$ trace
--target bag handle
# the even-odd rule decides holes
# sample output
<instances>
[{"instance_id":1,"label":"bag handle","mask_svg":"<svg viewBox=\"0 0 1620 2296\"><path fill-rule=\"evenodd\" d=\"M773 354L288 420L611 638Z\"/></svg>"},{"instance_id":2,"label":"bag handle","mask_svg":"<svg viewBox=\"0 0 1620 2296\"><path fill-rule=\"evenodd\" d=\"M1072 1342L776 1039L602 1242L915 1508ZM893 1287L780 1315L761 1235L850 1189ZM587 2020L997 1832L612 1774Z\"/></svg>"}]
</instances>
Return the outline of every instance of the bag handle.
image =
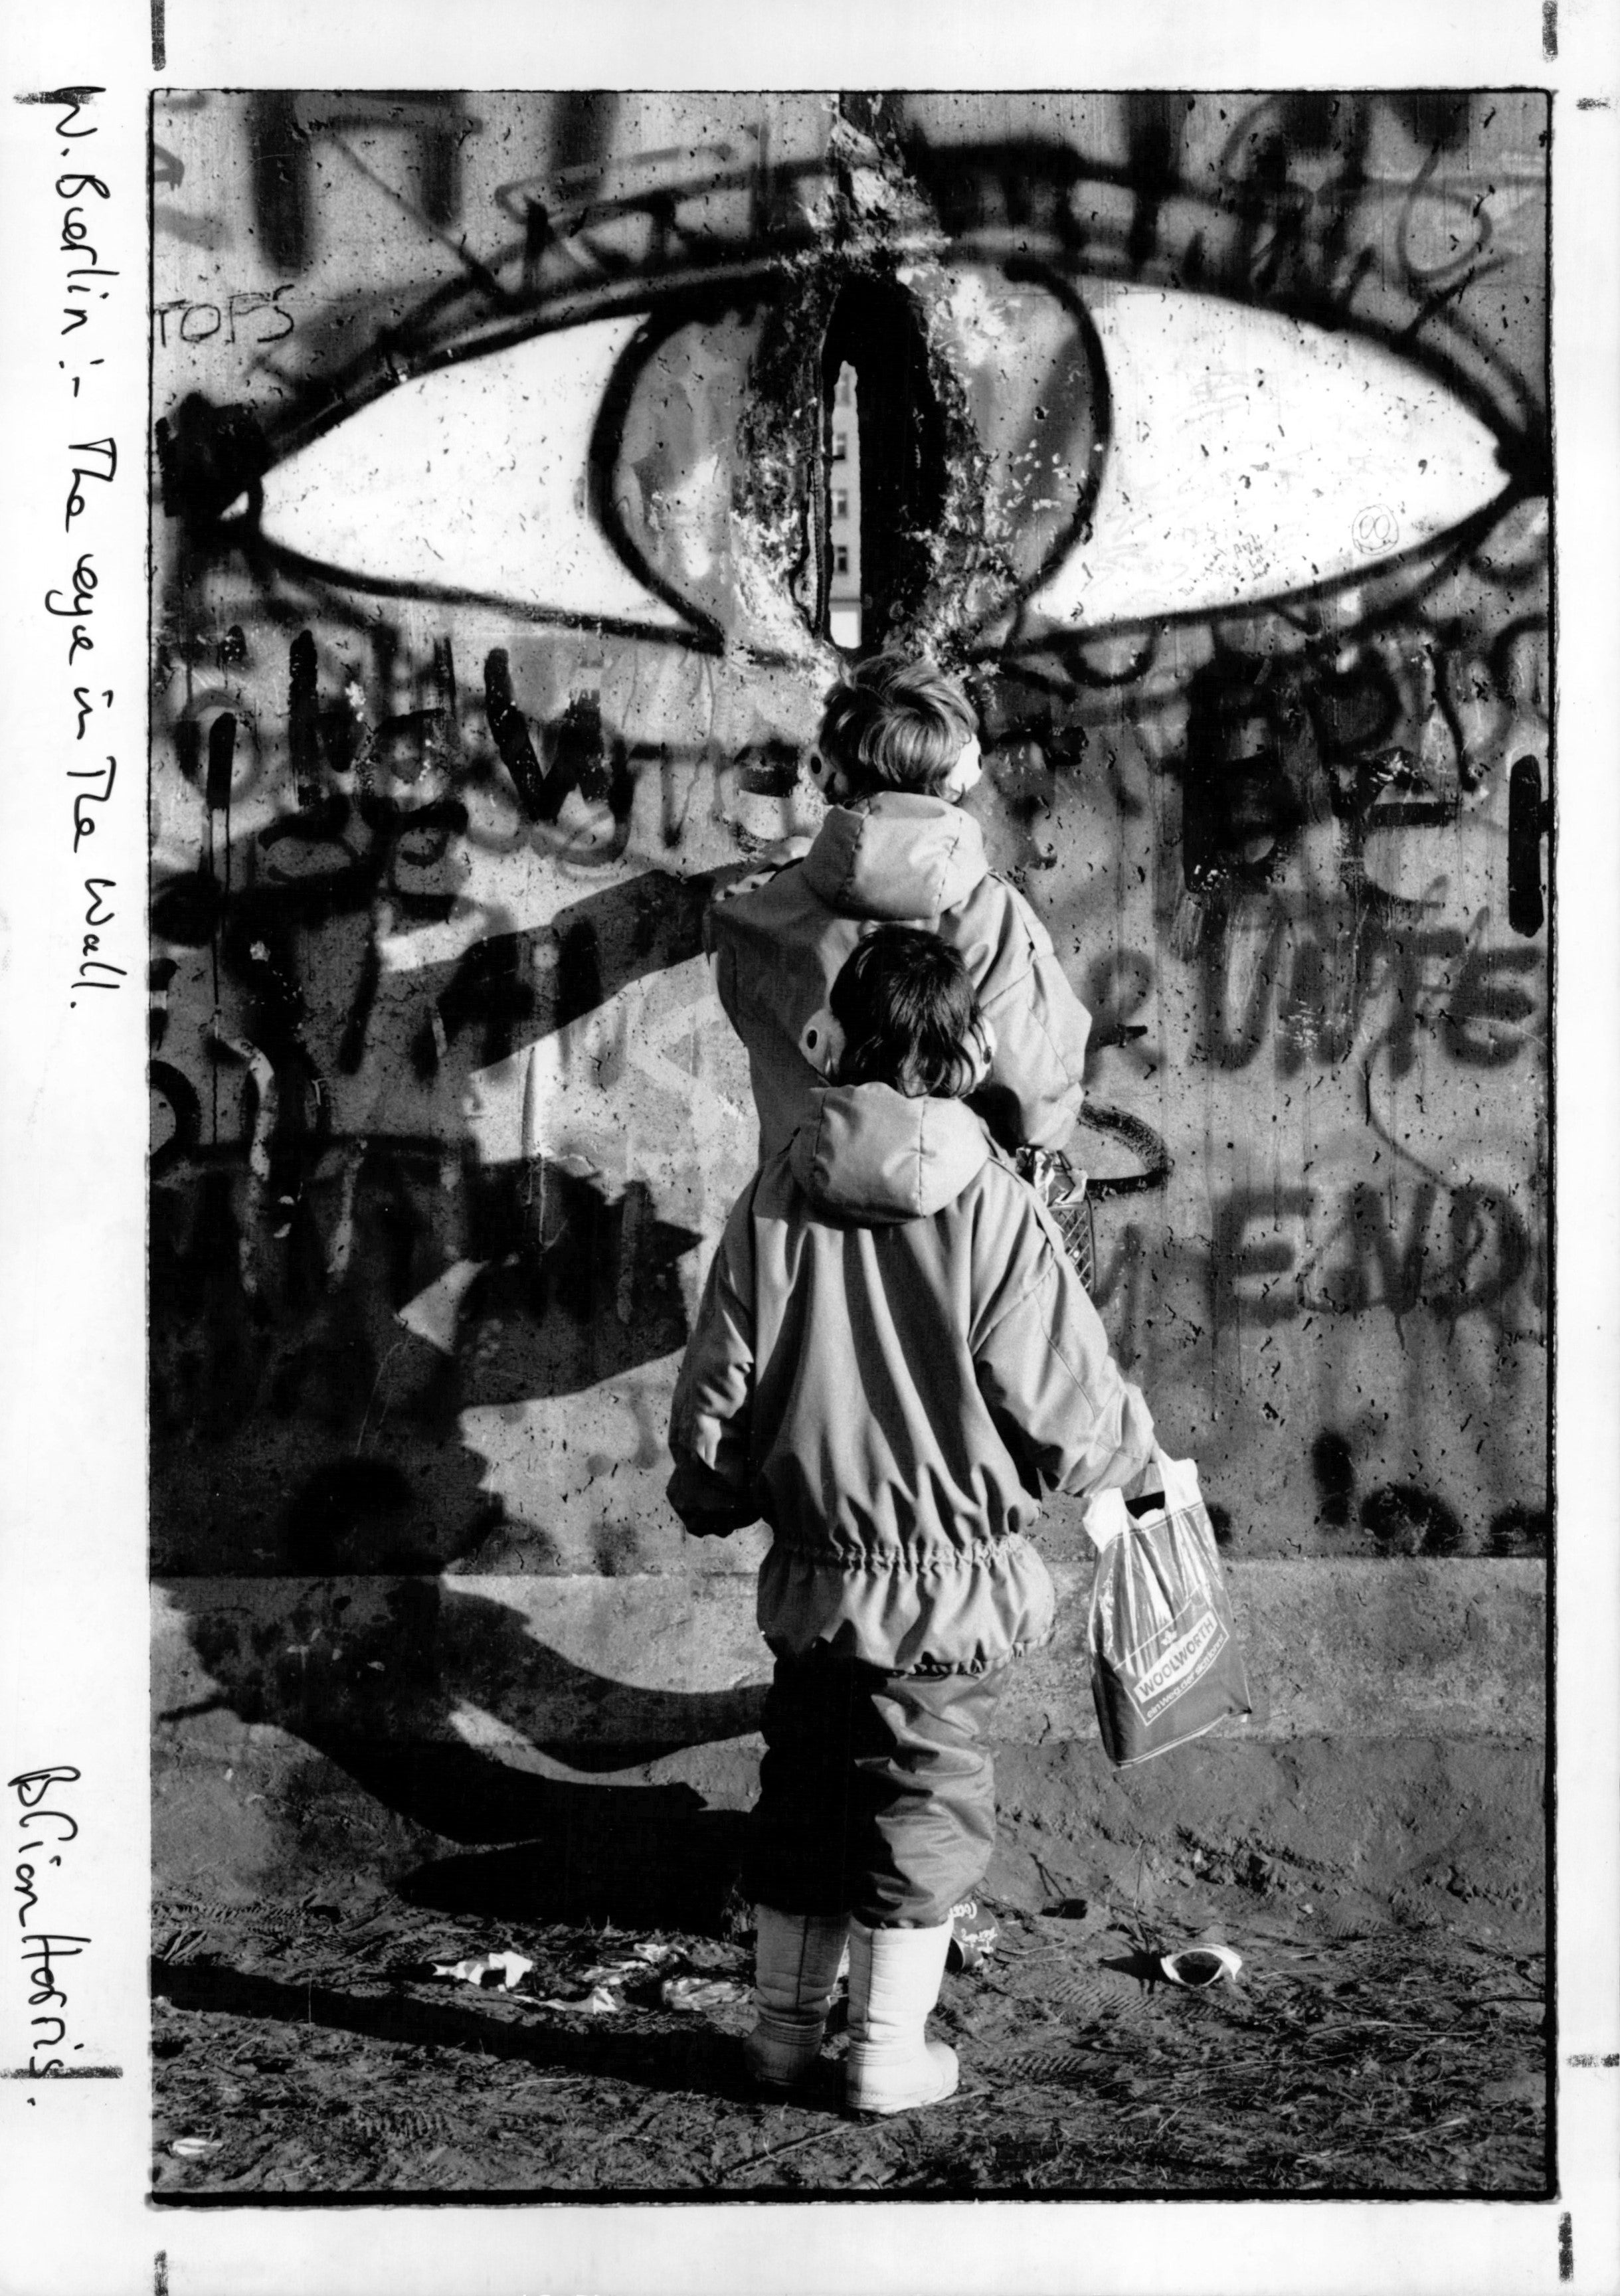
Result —
<instances>
[{"instance_id":1,"label":"bag handle","mask_svg":"<svg viewBox=\"0 0 1620 2296\"><path fill-rule=\"evenodd\" d=\"M1158 1469L1159 1489L1122 1500L1126 1513L1134 1521L1203 1504L1196 1462L1172 1459L1155 1440L1150 1454L1149 1465Z\"/></svg>"}]
</instances>

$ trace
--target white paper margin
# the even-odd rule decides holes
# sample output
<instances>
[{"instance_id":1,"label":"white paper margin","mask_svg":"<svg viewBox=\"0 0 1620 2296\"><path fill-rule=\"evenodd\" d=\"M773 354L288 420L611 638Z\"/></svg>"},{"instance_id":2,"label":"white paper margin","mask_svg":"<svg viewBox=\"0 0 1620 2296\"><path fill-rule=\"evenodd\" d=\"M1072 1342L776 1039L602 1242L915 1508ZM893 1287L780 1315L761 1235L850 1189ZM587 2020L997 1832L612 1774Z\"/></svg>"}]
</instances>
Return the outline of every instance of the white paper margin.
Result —
<instances>
[{"instance_id":1,"label":"white paper margin","mask_svg":"<svg viewBox=\"0 0 1620 2296\"><path fill-rule=\"evenodd\" d=\"M1620 2050L1620 740L1611 688L1620 652L1620 15L1608 0L1560 0L1557 56L1544 56L1542 0L593 5L588 10L415 0L341 10L329 0L167 0L167 69L155 76L142 0L82 0L5 18L0 210L6 227L3 834L0 834L0 1775L63 1763L83 1774L64 1788L83 1826L53 1879L52 1928L87 1933L71 2021L121 2079L0 2085L0 2284L21 2296L1407 2296L1620 2291L1620 2070L1571 2066ZM147 2201L147 1584L144 1549L145 107L152 86L1534 86L1554 89L1554 365L1558 459L1557 901L1559 2192L1549 2202L154 2209ZM103 332L110 389L81 390L85 431L65 410L53 111L9 100L19 92L97 83L94 168L116 186L97 244L119 271ZM72 684L112 691L119 797L75 860L62 743ZM96 647L68 678L40 602L87 543L97 554ZM129 971L119 990L67 1005L83 942L83 878L112 878L119 890L104 953ZM71 441L111 433L121 455L117 480L60 530ZM21 1973L0 1931L0 2024L14 2051ZM1560 2278L1560 2220L1570 2218L1574 2275Z\"/></svg>"}]
</instances>

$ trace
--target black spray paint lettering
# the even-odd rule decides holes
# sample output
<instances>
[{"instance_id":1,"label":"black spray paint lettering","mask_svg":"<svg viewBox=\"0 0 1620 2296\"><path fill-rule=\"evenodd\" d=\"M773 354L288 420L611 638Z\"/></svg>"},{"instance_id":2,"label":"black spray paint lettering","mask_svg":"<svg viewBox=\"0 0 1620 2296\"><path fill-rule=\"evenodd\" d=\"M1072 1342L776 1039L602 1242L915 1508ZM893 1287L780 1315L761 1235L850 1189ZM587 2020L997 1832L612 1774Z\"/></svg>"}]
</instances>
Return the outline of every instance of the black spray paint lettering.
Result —
<instances>
[{"instance_id":1,"label":"black spray paint lettering","mask_svg":"<svg viewBox=\"0 0 1620 2296\"><path fill-rule=\"evenodd\" d=\"M1292 1286L1279 1292L1279 1279L1293 1275L1297 1262L1294 1241L1278 1232L1270 1242L1250 1237L1250 1230L1264 1220L1279 1232L1284 1221L1307 1218L1316 1205L1316 1191L1303 1185L1263 1191L1234 1190L1219 1207L1210 1265L1211 1306L1216 1319L1237 1309L1249 1321L1265 1325L1287 1320L1296 1313L1297 1303ZM1238 1291L1239 1283L1258 1282L1259 1291Z\"/></svg>"},{"instance_id":2,"label":"black spray paint lettering","mask_svg":"<svg viewBox=\"0 0 1620 2296\"><path fill-rule=\"evenodd\" d=\"M476 123L469 120L458 94L422 94L405 95L352 91L328 98L270 90L252 98L247 131L252 150L254 205L262 241L277 266L302 272L315 252L315 214L323 171L316 163L317 145L324 139L341 140L352 131L404 135L413 143L421 195L420 215L430 226L441 230L461 212L461 140Z\"/></svg>"},{"instance_id":3,"label":"black spray paint lettering","mask_svg":"<svg viewBox=\"0 0 1620 2296\"><path fill-rule=\"evenodd\" d=\"M1505 1191L1483 1183L1463 1182L1446 1189L1428 1181L1419 1185L1407 1207L1403 1232L1387 1192L1361 1182L1336 1201L1332 1225L1320 1250L1302 1250L1284 1224L1309 1221L1318 1207L1317 1192L1307 1186L1234 1190L1219 1204L1208 1271L1210 1308L1217 1324L1239 1314L1246 1324L1271 1326L1307 1311L1356 1315L1381 1307L1399 1317L1423 1307L1449 1324L1467 1315L1499 1310L1532 1266L1532 1240L1526 1223Z\"/></svg>"},{"instance_id":4,"label":"black spray paint lettering","mask_svg":"<svg viewBox=\"0 0 1620 2296\"><path fill-rule=\"evenodd\" d=\"M278 341L295 332L294 316L281 304L279 298L292 291L292 283L284 283L267 293L255 291L231 291L224 305L181 299L153 307L160 348L170 348L169 321L177 313L174 339L190 345L211 340L224 330L232 347L238 343L237 324L256 316L281 322L280 325L243 337L252 346Z\"/></svg>"},{"instance_id":5,"label":"black spray paint lettering","mask_svg":"<svg viewBox=\"0 0 1620 2296\"><path fill-rule=\"evenodd\" d=\"M1534 973L1542 962L1534 949L1510 947L1470 947L1442 1022L1442 1038L1451 1056L1464 1066L1498 1067L1513 1062L1525 1042L1522 1028L1536 1013L1536 999L1509 976Z\"/></svg>"},{"instance_id":6,"label":"black spray paint lettering","mask_svg":"<svg viewBox=\"0 0 1620 2296\"><path fill-rule=\"evenodd\" d=\"M117 451L114 440L110 437L95 442L70 442L70 453L93 458L93 462L74 465L71 482L67 498L64 532L85 510L86 499L81 490L81 482L87 478L109 484L115 479L117 465ZM94 468L94 462L104 463L105 468Z\"/></svg>"}]
</instances>

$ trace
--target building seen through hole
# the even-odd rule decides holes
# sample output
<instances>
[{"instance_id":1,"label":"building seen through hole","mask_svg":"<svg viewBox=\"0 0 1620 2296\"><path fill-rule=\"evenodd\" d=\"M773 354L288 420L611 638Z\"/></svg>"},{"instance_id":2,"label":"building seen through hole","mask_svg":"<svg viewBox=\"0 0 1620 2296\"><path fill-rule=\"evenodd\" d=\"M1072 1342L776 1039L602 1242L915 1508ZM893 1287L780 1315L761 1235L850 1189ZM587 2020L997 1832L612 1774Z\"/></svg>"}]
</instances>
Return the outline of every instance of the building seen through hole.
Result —
<instances>
[{"instance_id":1,"label":"building seen through hole","mask_svg":"<svg viewBox=\"0 0 1620 2296\"><path fill-rule=\"evenodd\" d=\"M827 460L828 636L842 651L855 652L860 649L862 629L860 523L861 503L856 375L847 362L839 368L830 414L830 433Z\"/></svg>"}]
</instances>

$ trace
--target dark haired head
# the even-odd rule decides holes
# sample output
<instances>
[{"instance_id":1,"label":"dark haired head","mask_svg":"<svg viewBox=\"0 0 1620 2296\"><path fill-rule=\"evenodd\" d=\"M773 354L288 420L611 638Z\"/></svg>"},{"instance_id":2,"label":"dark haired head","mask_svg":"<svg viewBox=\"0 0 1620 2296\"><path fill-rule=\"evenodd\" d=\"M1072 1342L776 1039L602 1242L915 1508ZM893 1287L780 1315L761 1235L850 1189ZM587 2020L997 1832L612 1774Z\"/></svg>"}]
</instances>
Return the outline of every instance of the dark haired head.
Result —
<instances>
[{"instance_id":1,"label":"dark haired head","mask_svg":"<svg viewBox=\"0 0 1620 2296\"><path fill-rule=\"evenodd\" d=\"M870 795L882 787L937 795L978 731L976 714L958 685L927 659L883 652L869 658L828 693L818 741L820 755L855 795Z\"/></svg>"},{"instance_id":2,"label":"dark haired head","mask_svg":"<svg viewBox=\"0 0 1620 2296\"><path fill-rule=\"evenodd\" d=\"M845 1040L836 1068L840 1085L883 1082L910 1096L960 1097L974 1090L983 1077L986 1041L971 980L958 954L933 935L915 928L890 923L864 937L836 976L828 1002Z\"/></svg>"}]
</instances>

